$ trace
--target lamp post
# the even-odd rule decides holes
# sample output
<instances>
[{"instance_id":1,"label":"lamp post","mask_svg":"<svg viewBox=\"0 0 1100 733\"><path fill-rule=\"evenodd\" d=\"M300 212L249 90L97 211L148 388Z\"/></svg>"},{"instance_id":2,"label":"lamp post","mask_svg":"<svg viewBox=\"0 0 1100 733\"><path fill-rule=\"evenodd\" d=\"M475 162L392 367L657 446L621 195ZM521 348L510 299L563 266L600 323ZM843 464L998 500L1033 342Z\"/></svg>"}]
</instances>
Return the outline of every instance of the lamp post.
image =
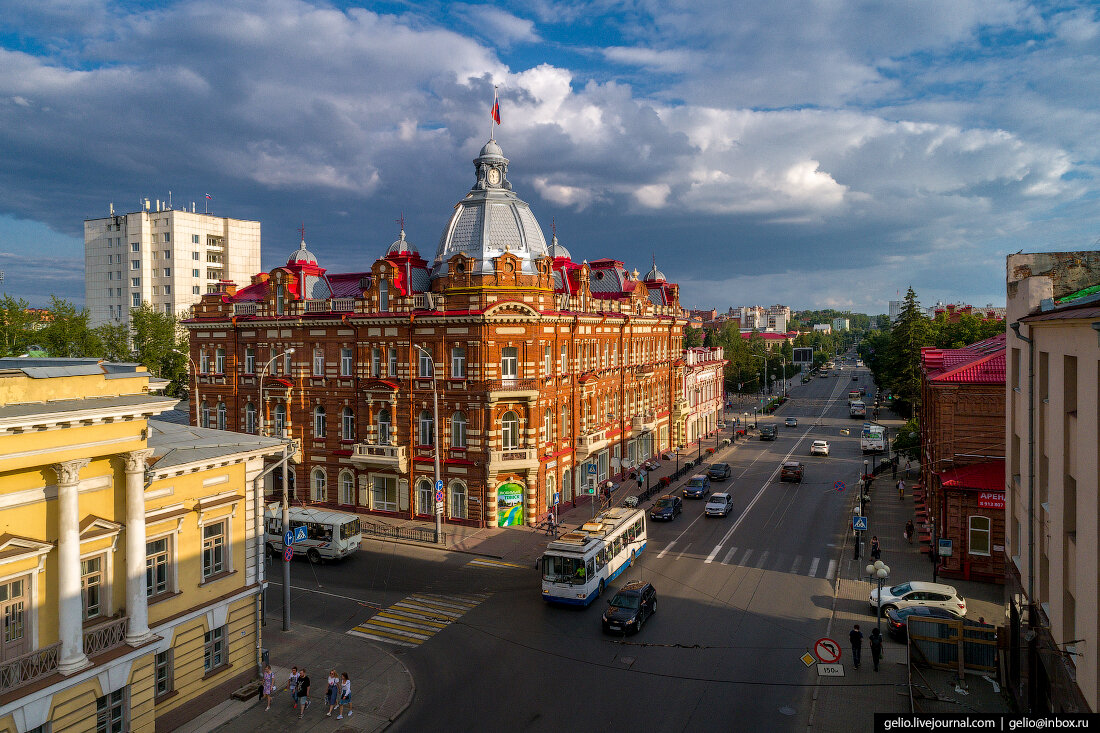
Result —
<instances>
[{"instance_id":1,"label":"lamp post","mask_svg":"<svg viewBox=\"0 0 1100 733\"><path fill-rule=\"evenodd\" d=\"M194 375L195 383L194 395L195 395L194 403L196 407L196 425L200 427L206 427L202 422L202 418L200 410L199 392L198 381L199 373L194 361L189 354L172 347L171 351L186 357L191 367L191 370Z\"/></svg>"},{"instance_id":2,"label":"lamp post","mask_svg":"<svg viewBox=\"0 0 1100 733\"><path fill-rule=\"evenodd\" d=\"M755 413L754 414L754 429L758 423L758 418L755 416L758 414L763 402L762 391L764 388L764 383L767 379L767 363L766 356L752 354L753 357L762 359L764 363L763 370L763 379L758 384L758 399Z\"/></svg>"},{"instance_id":3,"label":"lamp post","mask_svg":"<svg viewBox=\"0 0 1100 733\"><path fill-rule=\"evenodd\" d=\"M263 392L263 382L266 376L267 371L276 360L290 354L294 354L295 350L292 346L284 352L271 357L264 365L261 371L259 382L259 399L261 400L262 412L261 419L263 424L261 432L265 435L269 435L268 430L268 424L266 404L266 399Z\"/></svg>"},{"instance_id":4,"label":"lamp post","mask_svg":"<svg viewBox=\"0 0 1100 733\"><path fill-rule=\"evenodd\" d=\"M679 473L680 463L679 465L680 453L684 446L680 445L676 447L676 472Z\"/></svg>"},{"instance_id":5,"label":"lamp post","mask_svg":"<svg viewBox=\"0 0 1100 733\"><path fill-rule=\"evenodd\" d=\"M877 598L878 602L876 626L880 633L881 626L882 606L882 591L885 580L889 577L890 569L882 560L877 560L872 564L868 564L865 569L871 583L877 582Z\"/></svg>"},{"instance_id":6,"label":"lamp post","mask_svg":"<svg viewBox=\"0 0 1100 733\"><path fill-rule=\"evenodd\" d=\"M440 455L441 447L438 408L438 396L436 374L436 367L431 352L419 345L414 346L431 361L432 375L433 410L434 468L434 484L433 491L438 491L441 484ZM435 543L440 544L442 537L442 502L435 500Z\"/></svg>"}]
</instances>

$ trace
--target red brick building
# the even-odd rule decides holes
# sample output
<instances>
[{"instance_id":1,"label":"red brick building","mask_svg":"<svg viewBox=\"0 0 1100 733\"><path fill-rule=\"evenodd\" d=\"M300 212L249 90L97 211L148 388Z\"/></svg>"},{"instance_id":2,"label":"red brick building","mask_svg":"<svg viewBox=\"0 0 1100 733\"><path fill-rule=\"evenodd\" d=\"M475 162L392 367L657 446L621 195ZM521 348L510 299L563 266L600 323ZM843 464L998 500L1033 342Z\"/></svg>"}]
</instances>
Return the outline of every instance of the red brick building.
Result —
<instances>
[{"instance_id":1,"label":"red brick building","mask_svg":"<svg viewBox=\"0 0 1100 733\"><path fill-rule=\"evenodd\" d=\"M1005 525L1004 496L1005 414L1005 335L1001 334L960 349L923 348L921 358L921 484L925 489L926 506L918 520L931 526L924 538L933 544L940 538L951 540L951 555L938 557L938 574L949 577L1003 582Z\"/></svg>"},{"instance_id":2,"label":"red brick building","mask_svg":"<svg viewBox=\"0 0 1100 733\"><path fill-rule=\"evenodd\" d=\"M684 397L683 318L677 285L668 283L655 266L643 279L612 258L576 263L555 238L548 247L529 206L515 195L507 178L508 161L492 139L475 160L475 185L455 207L432 262L424 260L402 232L386 253L361 272L329 274L303 241L284 266L257 275L243 288L224 282L221 292L205 295L189 322L191 356L199 368L193 392L197 420L246 432L288 430L303 446L294 474L295 499L350 510L426 519L434 516L434 450L439 442L446 521L496 526L538 522L556 500L575 501L590 474L600 481L662 449L685 442L684 423L690 409ZM438 393L438 422L433 407L433 386Z\"/></svg>"}]
</instances>

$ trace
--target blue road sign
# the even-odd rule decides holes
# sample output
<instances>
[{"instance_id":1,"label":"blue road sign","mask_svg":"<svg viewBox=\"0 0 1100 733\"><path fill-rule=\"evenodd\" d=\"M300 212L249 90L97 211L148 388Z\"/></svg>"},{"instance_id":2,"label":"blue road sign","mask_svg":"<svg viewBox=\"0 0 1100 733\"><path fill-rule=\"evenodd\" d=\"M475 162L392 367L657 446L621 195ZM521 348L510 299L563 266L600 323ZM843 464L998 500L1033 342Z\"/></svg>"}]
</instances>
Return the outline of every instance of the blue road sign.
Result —
<instances>
[{"instance_id":1,"label":"blue road sign","mask_svg":"<svg viewBox=\"0 0 1100 733\"><path fill-rule=\"evenodd\" d=\"M594 476L597 472L597 466L593 463L589 463L587 473Z\"/></svg>"},{"instance_id":2,"label":"blue road sign","mask_svg":"<svg viewBox=\"0 0 1100 733\"><path fill-rule=\"evenodd\" d=\"M868 529L867 518L862 516L853 516L853 529L856 530L864 531Z\"/></svg>"},{"instance_id":3,"label":"blue road sign","mask_svg":"<svg viewBox=\"0 0 1100 733\"><path fill-rule=\"evenodd\" d=\"M841 492L845 490L846 486L844 482L840 480L834 481L833 487L837 492Z\"/></svg>"},{"instance_id":4,"label":"blue road sign","mask_svg":"<svg viewBox=\"0 0 1100 733\"><path fill-rule=\"evenodd\" d=\"M560 504L560 492L555 492L553 495L553 504L556 505Z\"/></svg>"},{"instance_id":5,"label":"blue road sign","mask_svg":"<svg viewBox=\"0 0 1100 733\"><path fill-rule=\"evenodd\" d=\"M435 487L436 491L442 491L444 486L443 480L441 479L440 479L435 482Z\"/></svg>"},{"instance_id":6,"label":"blue road sign","mask_svg":"<svg viewBox=\"0 0 1100 733\"><path fill-rule=\"evenodd\" d=\"M294 540L294 534L292 530L288 530L285 534L283 540L285 545L289 546L293 544Z\"/></svg>"},{"instance_id":7,"label":"blue road sign","mask_svg":"<svg viewBox=\"0 0 1100 733\"><path fill-rule=\"evenodd\" d=\"M294 542L299 542L305 540L307 536L307 529L305 525L295 528L294 533Z\"/></svg>"}]
</instances>

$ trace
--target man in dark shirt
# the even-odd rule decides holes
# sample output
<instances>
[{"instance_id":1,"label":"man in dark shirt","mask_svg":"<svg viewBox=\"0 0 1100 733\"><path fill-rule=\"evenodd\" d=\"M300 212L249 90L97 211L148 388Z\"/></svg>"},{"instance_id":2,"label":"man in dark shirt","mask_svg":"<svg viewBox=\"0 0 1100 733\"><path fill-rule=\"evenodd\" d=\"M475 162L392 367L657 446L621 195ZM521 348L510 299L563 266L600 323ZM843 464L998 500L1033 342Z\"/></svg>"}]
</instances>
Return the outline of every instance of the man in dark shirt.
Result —
<instances>
[{"instance_id":1,"label":"man in dark shirt","mask_svg":"<svg viewBox=\"0 0 1100 733\"><path fill-rule=\"evenodd\" d=\"M310 703L309 698L310 679L305 668L302 668L299 673L298 686L299 712L299 718L302 718L303 714Z\"/></svg>"},{"instance_id":2,"label":"man in dark shirt","mask_svg":"<svg viewBox=\"0 0 1100 733\"><path fill-rule=\"evenodd\" d=\"M849 635L853 654L854 666L857 670L860 665L862 641L863 641L863 634L860 630L859 625L855 624Z\"/></svg>"}]
</instances>

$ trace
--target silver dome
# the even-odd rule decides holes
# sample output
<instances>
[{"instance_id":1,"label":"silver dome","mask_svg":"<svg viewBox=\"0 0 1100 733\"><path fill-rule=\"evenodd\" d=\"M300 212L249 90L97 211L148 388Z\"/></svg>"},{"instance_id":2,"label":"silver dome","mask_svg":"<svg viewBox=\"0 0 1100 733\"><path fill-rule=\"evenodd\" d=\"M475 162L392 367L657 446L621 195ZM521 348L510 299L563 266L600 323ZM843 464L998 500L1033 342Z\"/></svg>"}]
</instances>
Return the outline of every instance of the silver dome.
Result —
<instances>
[{"instance_id":1,"label":"silver dome","mask_svg":"<svg viewBox=\"0 0 1100 733\"><path fill-rule=\"evenodd\" d=\"M404 229L401 229L399 239L394 241L387 250L387 255L394 254L416 252L415 248L406 240L406 235Z\"/></svg>"},{"instance_id":2,"label":"silver dome","mask_svg":"<svg viewBox=\"0 0 1100 733\"><path fill-rule=\"evenodd\" d=\"M651 270L644 276L644 281L648 282L667 281L667 279L663 273L657 269L656 264L654 263Z\"/></svg>"},{"instance_id":3,"label":"silver dome","mask_svg":"<svg viewBox=\"0 0 1100 733\"><path fill-rule=\"evenodd\" d=\"M318 265L317 258L306 247L306 243L303 237L299 249L294 251L288 260L287 264L301 264Z\"/></svg>"},{"instance_id":4,"label":"silver dome","mask_svg":"<svg viewBox=\"0 0 1100 733\"><path fill-rule=\"evenodd\" d=\"M558 238L554 235L550 246L547 253L553 258L565 257L571 259L571 255L565 247L559 243Z\"/></svg>"}]
</instances>

